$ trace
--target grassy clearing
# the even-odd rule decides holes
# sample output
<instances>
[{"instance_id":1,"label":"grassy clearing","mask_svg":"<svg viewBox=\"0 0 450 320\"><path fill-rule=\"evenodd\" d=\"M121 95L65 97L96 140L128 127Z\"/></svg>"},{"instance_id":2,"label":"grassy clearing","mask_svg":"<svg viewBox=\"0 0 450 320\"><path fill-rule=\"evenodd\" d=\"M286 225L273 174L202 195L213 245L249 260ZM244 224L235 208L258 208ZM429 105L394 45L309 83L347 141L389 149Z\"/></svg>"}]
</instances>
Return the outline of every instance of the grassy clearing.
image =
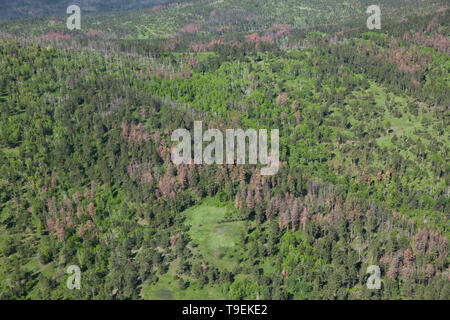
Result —
<instances>
[{"instance_id":1,"label":"grassy clearing","mask_svg":"<svg viewBox=\"0 0 450 320\"><path fill-rule=\"evenodd\" d=\"M188 209L183 213L186 217L186 224L190 225L189 236L192 238L193 250L202 255L207 262L221 268L225 267L231 270L239 264L239 258L243 253L238 245L240 236L244 231L244 222L233 219L234 211L232 208L216 206L211 198L199 205ZM174 278L176 274L176 268L179 261L175 260L171 264L167 273L160 276L158 282L152 285L144 283L142 287L141 296L146 300L171 299L177 300L192 299L206 300L213 299L227 299L227 294L225 288L221 285L209 285L201 286L197 280L188 277L184 277L184 281L189 283L186 289L181 289L178 281Z\"/></svg>"},{"instance_id":2,"label":"grassy clearing","mask_svg":"<svg viewBox=\"0 0 450 320\"><path fill-rule=\"evenodd\" d=\"M230 269L239 264L238 257L241 254L240 249L236 245L239 241L240 236L244 231L244 221L231 221L232 209L223 207L213 206L210 202L206 202L201 205L189 209L185 211L186 218L186 222L190 227L189 234L197 248L206 260L217 266L225 266Z\"/></svg>"},{"instance_id":3,"label":"grassy clearing","mask_svg":"<svg viewBox=\"0 0 450 320\"><path fill-rule=\"evenodd\" d=\"M218 285L214 286L210 285L202 286L201 287L197 281L192 281L186 289L181 289L178 283L171 274L173 272L168 272L168 273L160 277L158 282L153 285L143 284L141 295L143 299L148 300L208 300L217 299L222 300L227 298L223 292L222 287Z\"/></svg>"},{"instance_id":4,"label":"grassy clearing","mask_svg":"<svg viewBox=\"0 0 450 320\"><path fill-rule=\"evenodd\" d=\"M187 277L183 277L183 279L188 285L185 289L180 288L179 281L175 279L177 261L171 264L167 273L159 276L158 283L151 285L145 282L142 286L141 297L146 300L200 300L227 299L226 291L224 289L222 285L200 285L197 280Z\"/></svg>"}]
</instances>

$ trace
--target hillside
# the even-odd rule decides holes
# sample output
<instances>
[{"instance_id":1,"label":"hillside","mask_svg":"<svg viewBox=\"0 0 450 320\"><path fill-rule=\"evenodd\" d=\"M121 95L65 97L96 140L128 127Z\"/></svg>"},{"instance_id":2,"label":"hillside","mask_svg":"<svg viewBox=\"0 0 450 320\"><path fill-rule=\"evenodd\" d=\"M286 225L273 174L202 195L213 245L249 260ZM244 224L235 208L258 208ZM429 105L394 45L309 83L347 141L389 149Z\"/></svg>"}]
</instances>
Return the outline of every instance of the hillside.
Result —
<instances>
[{"instance_id":1,"label":"hillside","mask_svg":"<svg viewBox=\"0 0 450 320\"><path fill-rule=\"evenodd\" d=\"M110 7L125 12L104 11L101 2L83 1L99 9L83 16L82 31L70 31L65 28L65 15L57 16L55 9L30 9L30 14L44 17L1 22L0 31L0 299L445 299L450 299L449 219L450 83L449 8L439 1L385 1L382 30L368 31L365 25L367 1L208 1L200 0L153 7L155 1L109 2ZM194 121L203 121L203 128L279 129L280 142L280 170L273 176L260 175L261 165L175 164L171 159L172 133L179 128L194 131ZM80 291L67 289L67 266L79 265L82 274ZM380 266L382 289L369 290L367 268L372 265ZM13 10L4 17L16 18Z\"/></svg>"},{"instance_id":2,"label":"hillside","mask_svg":"<svg viewBox=\"0 0 450 320\"><path fill-rule=\"evenodd\" d=\"M60 16L65 14L66 10L69 5L76 5L80 6L81 10L86 13L133 10L152 7L156 5L165 4L171 2L170 0L110 0L106 1L96 0L76 0L72 1L66 0L54 0L50 1L46 0L24 0L20 1L9 1L2 3L2 10L0 13L0 21L5 20L43 17L48 16Z\"/></svg>"},{"instance_id":3,"label":"hillside","mask_svg":"<svg viewBox=\"0 0 450 320\"><path fill-rule=\"evenodd\" d=\"M373 3L368 0L355 0L345 1L325 0L321 1L311 0L298 1L294 0L238 0L216 1L205 0L183 1L123 1L119 0L104 2L90 0L82 4L82 29L78 35L97 33L120 39L139 39L162 40L173 39L179 41L188 38L208 40L222 38L229 39L244 34L272 31L276 34L285 36L290 31L303 30L340 31L364 26L367 18L366 9ZM41 35L56 32L67 34L66 23L66 7L61 4L51 7L51 17L39 19L26 19L0 25L2 30L15 35ZM403 17L435 11L444 6L446 2L439 0L389 0L382 3L383 22L400 21ZM109 12L110 7L117 10L122 9L121 13ZM144 9L124 11L141 6ZM33 3L33 8L41 8ZM12 1L9 6L15 6Z\"/></svg>"}]
</instances>

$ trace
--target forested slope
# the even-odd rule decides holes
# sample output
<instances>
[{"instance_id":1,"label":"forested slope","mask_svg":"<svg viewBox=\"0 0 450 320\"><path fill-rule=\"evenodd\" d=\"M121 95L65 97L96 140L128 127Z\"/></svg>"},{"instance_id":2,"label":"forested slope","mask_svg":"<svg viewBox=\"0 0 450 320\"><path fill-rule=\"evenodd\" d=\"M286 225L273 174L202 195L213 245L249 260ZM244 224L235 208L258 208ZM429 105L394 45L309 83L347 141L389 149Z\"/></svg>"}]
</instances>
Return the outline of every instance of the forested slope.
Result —
<instances>
[{"instance_id":1,"label":"forested slope","mask_svg":"<svg viewBox=\"0 0 450 320\"><path fill-rule=\"evenodd\" d=\"M170 0L110 0L106 1L96 0L54 0L50 1L44 0L23 0L19 1L2 1L2 9L0 12L0 21L5 20L31 18L50 16L60 16L65 14L67 9L71 5L79 5L82 11L90 13L97 12L120 11L133 10L151 7L162 4L170 3Z\"/></svg>"},{"instance_id":2,"label":"forested slope","mask_svg":"<svg viewBox=\"0 0 450 320\"><path fill-rule=\"evenodd\" d=\"M330 31L293 30L277 36L278 29L269 29L277 20L277 14L269 16L268 28L260 32L232 33L233 40L212 41L200 32L173 38L173 47L151 41L119 40L99 34L46 37L37 31L34 37L19 37L13 32L19 23L3 24L0 49L0 299L26 298L53 299L223 298L242 299L449 299L450 287L448 215L450 211L449 190L449 9L429 6L431 12L388 23L379 32L368 32L364 27ZM250 165L175 165L170 161L171 133L178 128L193 130L193 120L202 120L204 127L280 129L280 171L274 176L261 176L258 167ZM82 273L82 290L69 290L66 285L68 265L80 265ZM366 287L368 265L381 267L382 290L370 290Z\"/></svg>"}]
</instances>

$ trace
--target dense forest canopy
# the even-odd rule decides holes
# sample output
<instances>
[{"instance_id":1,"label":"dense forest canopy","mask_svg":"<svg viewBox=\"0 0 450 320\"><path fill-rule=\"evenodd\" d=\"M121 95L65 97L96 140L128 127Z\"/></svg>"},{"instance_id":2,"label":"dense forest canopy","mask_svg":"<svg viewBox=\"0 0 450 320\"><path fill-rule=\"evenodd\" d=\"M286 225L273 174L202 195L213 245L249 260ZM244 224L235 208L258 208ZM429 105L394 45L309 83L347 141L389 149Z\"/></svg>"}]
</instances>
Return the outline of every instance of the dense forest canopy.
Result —
<instances>
[{"instance_id":1,"label":"dense forest canopy","mask_svg":"<svg viewBox=\"0 0 450 320\"><path fill-rule=\"evenodd\" d=\"M124 12L109 11L101 1L82 0L81 8L97 8L82 15L82 30L67 30L64 0L52 7L43 1L9 2L1 17L0 35L0 299L446 299L450 299L449 232L450 194L449 157L450 85L449 8L445 1L383 1L382 29L369 31L366 26L368 1L169 1L109 1L108 8ZM205 128L280 129L280 171L274 176L261 176L260 165L176 165L171 161L172 133L181 127L193 131L194 121L202 121ZM382 285L379 291L367 288L367 269L374 264L380 268ZM66 285L71 264L81 268L81 290L70 290ZM27 8L28 19L16 13Z\"/></svg>"}]
</instances>

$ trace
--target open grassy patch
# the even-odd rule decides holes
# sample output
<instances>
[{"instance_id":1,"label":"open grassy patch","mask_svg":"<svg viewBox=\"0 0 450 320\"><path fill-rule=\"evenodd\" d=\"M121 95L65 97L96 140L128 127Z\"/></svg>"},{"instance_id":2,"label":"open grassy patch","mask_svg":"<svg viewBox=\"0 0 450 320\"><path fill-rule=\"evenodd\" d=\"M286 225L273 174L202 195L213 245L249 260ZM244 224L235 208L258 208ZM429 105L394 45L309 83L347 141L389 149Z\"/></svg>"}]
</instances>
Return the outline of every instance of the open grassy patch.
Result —
<instances>
[{"instance_id":1,"label":"open grassy patch","mask_svg":"<svg viewBox=\"0 0 450 320\"><path fill-rule=\"evenodd\" d=\"M194 251L203 256L204 260L217 267L224 268L231 270L239 264L239 258L244 254L238 244L240 238L244 231L245 227L244 222L236 218L233 207L218 207L211 198L201 204L188 209L183 213L186 218L185 223L190 226L189 235L192 240L190 243ZM178 280L175 279L177 265L179 261L175 260L170 265L168 272L163 275L158 275L158 282L154 284L145 283L142 285L141 296L145 299L151 300L166 299L182 300L187 299L201 300L218 299L228 299L227 290L221 285L202 285L195 279L188 276L183 276L183 280L188 284L185 288L181 288Z\"/></svg>"},{"instance_id":2,"label":"open grassy patch","mask_svg":"<svg viewBox=\"0 0 450 320\"><path fill-rule=\"evenodd\" d=\"M230 269L238 264L238 258L240 251L236 245L239 243L239 239L244 230L244 221L237 221L232 219L232 208L218 207L207 201L199 206L193 207L185 211L186 218L186 222L190 227L189 234L197 248L208 261L219 266L225 266Z\"/></svg>"},{"instance_id":3,"label":"open grassy patch","mask_svg":"<svg viewBox=\"0 0 450 320\"><path fill-rule=\"evenodd\" d=\"M141 297L146 300L199 300L228 299L221 285L207 285L201 286L196 280L190 279L184 279L188 284L185 289L180 288L178 281L174 279L175 271L173 265L172 265L167 273L159 277L158 283L151 285L147 283L142 284Z\"/></svg>"}]
</instances>

